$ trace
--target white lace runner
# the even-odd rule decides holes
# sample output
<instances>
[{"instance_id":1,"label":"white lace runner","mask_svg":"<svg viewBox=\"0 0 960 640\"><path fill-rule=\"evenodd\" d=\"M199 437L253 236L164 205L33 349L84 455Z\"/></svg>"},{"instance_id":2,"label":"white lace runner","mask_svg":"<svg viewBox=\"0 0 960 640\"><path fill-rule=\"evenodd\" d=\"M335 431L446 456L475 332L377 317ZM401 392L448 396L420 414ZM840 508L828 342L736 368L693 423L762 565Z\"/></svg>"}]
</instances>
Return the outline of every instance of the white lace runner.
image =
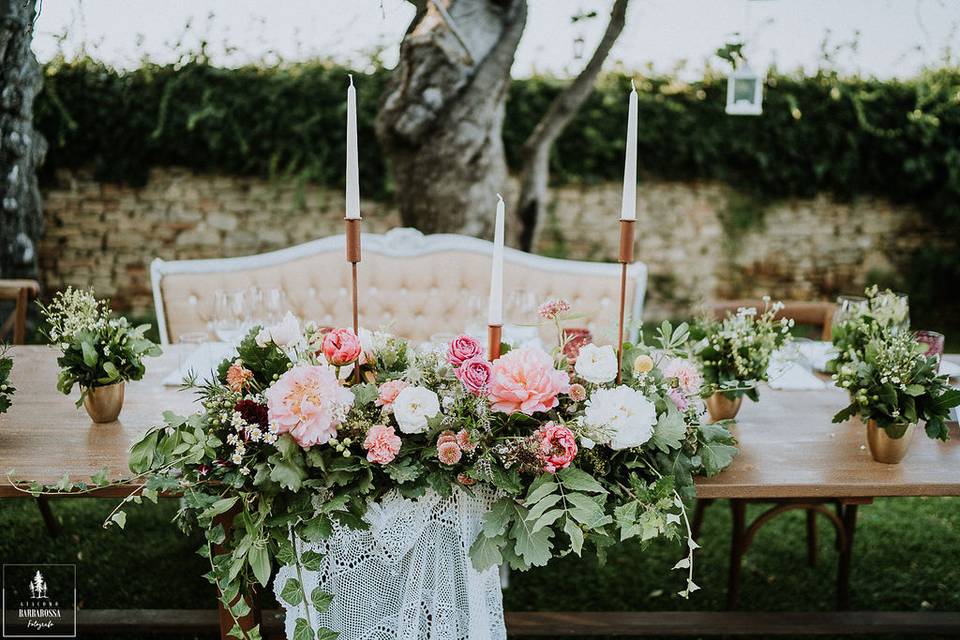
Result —
<instances>
[{"instance_id":1,"label":"white lace runner","mask_svg":"<svg viewBox=\"0 0 960 640\"><path fill-rule=\"evenodd\" d=\"M364 532L336 526L333 536L317 544L295 541L299 554L311 549L325 555L319 572L302 570L305 592L309 595L316 586L335 595L328 611L319 615L311 608L309 617L315 628L324 627L340 632L340 640L506 640L499 575L496 566L479 573L470 562L469 549L481 527L483 517L493 499L493 492L475 486L474 497L455 487L452 497L444 498L432 491L413 502L393 493L369 507L366 519L372 527ZM297 617L305 617L304 603L291 608L278 595L288 578L296 577L296 567L281 567L274 584L279 600L286 609L286 636L292 639Z\"/></svg>"}]
</instances>

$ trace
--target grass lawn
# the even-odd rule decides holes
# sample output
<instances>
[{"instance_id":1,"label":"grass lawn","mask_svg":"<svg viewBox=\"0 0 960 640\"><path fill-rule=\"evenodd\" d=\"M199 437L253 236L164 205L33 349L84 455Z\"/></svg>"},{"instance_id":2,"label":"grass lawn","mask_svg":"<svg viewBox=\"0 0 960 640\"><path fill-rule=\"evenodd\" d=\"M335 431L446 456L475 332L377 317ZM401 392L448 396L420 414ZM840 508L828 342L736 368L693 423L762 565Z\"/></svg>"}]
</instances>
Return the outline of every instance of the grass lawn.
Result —
<instances>
[{"instance_id":1,"label":"grass lawn","mask_svg":"<svg viewBox=\"0 0 960 640\"><path fill-rule=\"evenodd\" d=\"M49 539L36 506L28 499L0 502L0 557L4 563L76 563L80 604L86 608L205 608L214 606L213 589L199 576L206 571L205 561L194 553L200 539L184 537L170 522L176 501L131 508L125 531L101 529L101 521L115 504L112 500L71 499L52 502L54 512L63 524L63 532L58 539ZM729 536L729 511L721 501L708 510L697 559L695 580L703 588L687 602L673 595L683 585L680 574L669 570L680 556L679 545L660 543L642 549L634 543L614 548L606 565L600 567L594 558L562 558L539 570L512 574L510 588L503 594L507 610L723 610ZM860 509L851 587L854 609L960 611L960 499L931 499L883 499ZM759 534L745 560L741 606L745 610L830 610L834 601L835 559L832 528L825 520L820 523L821 562L815 569L806 566L803 513L796 511L772 521ZM755 506L747 516L755 515L763 507Z\"/></svg>"}]
</instances>

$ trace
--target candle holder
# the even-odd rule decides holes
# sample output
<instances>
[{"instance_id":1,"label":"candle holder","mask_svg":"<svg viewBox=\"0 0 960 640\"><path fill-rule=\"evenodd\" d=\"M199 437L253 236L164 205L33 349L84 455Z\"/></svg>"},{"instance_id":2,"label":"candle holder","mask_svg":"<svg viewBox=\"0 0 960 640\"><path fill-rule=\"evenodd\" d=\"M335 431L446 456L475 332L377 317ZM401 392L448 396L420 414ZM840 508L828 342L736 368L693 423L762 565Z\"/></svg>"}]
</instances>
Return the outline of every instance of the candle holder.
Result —
<instances>
[{"instance_id":1,"label":"candle holder","mask_svg":"<svg viewBox=\"0 0 960 640\"><path fill-rule=\"evenodd\" d=\"M352 316L354 333L359 339L359 316L358 293L358 264L361 260L361 218L345 218L345 236L346 258L351 264L352 292ZM355 367L355 380L360 381L359 362Z\"/></svg>"},{"instance_id":2,"label":"candle holder","mask_svg":"<svg viewBox=\"0 0 960 640\"><path fill-rule=\"evenodd\" d=\"M633 262L634 236L634 220L628 220L620 219L620 236L619 259L621 266L620 296L617 353L617 384L622 384L622 365L624 322L626 295L627 267Z\"/></svg>"},{"instance_id":3,"label":"candle holder","mask_svg":"<svg viewBox=\"0 0 960 640\"><path fill-rule=\"evenodd\" d=\"M502 325L496 325L490 324L488 327L488 357L489 361L493 361L499 358L501 354L500 350L502 334Z\"/></svg>"}]
</instances>

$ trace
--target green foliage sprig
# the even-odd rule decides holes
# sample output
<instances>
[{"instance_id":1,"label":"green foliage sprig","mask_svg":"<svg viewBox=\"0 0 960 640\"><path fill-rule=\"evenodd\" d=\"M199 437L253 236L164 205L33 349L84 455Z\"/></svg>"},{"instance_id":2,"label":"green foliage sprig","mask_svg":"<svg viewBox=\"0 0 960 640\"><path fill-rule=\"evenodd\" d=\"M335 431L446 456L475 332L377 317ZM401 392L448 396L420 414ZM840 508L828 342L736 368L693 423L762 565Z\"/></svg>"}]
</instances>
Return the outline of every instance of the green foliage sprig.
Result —
<instances>
[{"instance_id":1,"label":"green foliage sprig","mask_svg":"<svg viewBox=\"0 0 960 640\"><path fill-rule=\"evenodd\" d=\"M140 380L145 372L144 357L161 355L160 347L143 336L151 326L147 324L134 327L124 317L112 317L108 302L104 300L97 300L92 290L75 290L69 287L66 291L58 292L48 306L38 303L46 322L40 331L50 342L60 348L61 354L57 361L60 368L57 387L63 394L69 394L75 384L81 386L81 395L77 402L79 407L87 390L129 380Z\"/></svg>"},{"instance_id":2,"label":"green foliage sprig","mask_svg":"<svg viewBox=\"0 0 960 640\"><path fill-rule=\"evenodd\" d=\"M12 401L12 397L16 390L9 381L11 372L13 365L13 359L7 355L8 353L6 346L0 346L0 414L4 413L10 408Z\"/></svg>"},{"instance_id":3,"label":"green foliage sprig","mask_svg":"<svg viewBox=\"0 0 960 640\"><path fill-rule=\"evenodd\" d=\"M703 398L719 391L731 399L745 395L753 401L758 401L757 383L767 380L767 372L773 353L789 340L793 319L775 317L783 306L780 302L770 303L769 297L764 297L765 308L760 312L751 307L738 309L735 314L729 314L721 321L710 318L698 321L691 331L692 351L701 368L704 379L702 391Z\"/></svg>"},{"instance_id":4,"label":"green foliage sprig","mask_svg":"<svg viewBox=\"0 0 960 640\"><path fill-rule=\"evenodd\" d=\"M906 331L909 327L909 308L906 298L888 289L881 291L876 285L866 288L864 299L850 299L840 305L833 315L832 340L836 355L827 362L827 372L836 373L842 365L858 359L863 360L867 344L874 338L885 339L884 334L888 332Z\"/></svg>"}]
</instances>

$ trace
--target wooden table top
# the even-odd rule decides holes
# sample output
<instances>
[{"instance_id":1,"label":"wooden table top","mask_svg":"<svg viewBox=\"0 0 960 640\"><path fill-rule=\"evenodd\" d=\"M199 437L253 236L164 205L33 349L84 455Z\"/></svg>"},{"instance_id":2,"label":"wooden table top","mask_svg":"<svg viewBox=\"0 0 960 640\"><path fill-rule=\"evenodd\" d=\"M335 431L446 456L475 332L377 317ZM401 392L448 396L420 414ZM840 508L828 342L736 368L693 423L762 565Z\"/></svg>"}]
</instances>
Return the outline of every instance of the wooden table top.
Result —
<instances>
[{"instance_id":1,"label":"wooden table top","mask_svg":"<svg viewBox=\"0 0 960 640\"><path fill-rule=\"evenodd\" d=\"M865 429L849 424L831 424L831 416L845 405L845 394L833 387L819 391L778 391L763 387L758 404L745 400L733 432L739 440L741 451L729 468L717 477L697 480L697 495L704 498L863 497L960 495L960 435L955 424L951 427L951 442L932 441L919 431L905 460L897 466L873 462L866 447ZM131 444L167 410L186 415L197 409L193 394L162 385L163 378L185 361L190 346L170 345L161 357L148 359L145 379L127 384L125 403L119 422L104 425L92 424L83 409L74 407L78 392L65 396L56 391L56 351L51 347L25 346L11 348L14 364L11 379L17 390L11 410L0 417L0 474L15 468L17 478L54 483L66 472L75 481L84 480L106 467L111 480L128 476L127 453ZM0 497L23 496L0 477ZM117 489L100 495L123 495L130 490Z\"/></svg>"}]
</instances>

